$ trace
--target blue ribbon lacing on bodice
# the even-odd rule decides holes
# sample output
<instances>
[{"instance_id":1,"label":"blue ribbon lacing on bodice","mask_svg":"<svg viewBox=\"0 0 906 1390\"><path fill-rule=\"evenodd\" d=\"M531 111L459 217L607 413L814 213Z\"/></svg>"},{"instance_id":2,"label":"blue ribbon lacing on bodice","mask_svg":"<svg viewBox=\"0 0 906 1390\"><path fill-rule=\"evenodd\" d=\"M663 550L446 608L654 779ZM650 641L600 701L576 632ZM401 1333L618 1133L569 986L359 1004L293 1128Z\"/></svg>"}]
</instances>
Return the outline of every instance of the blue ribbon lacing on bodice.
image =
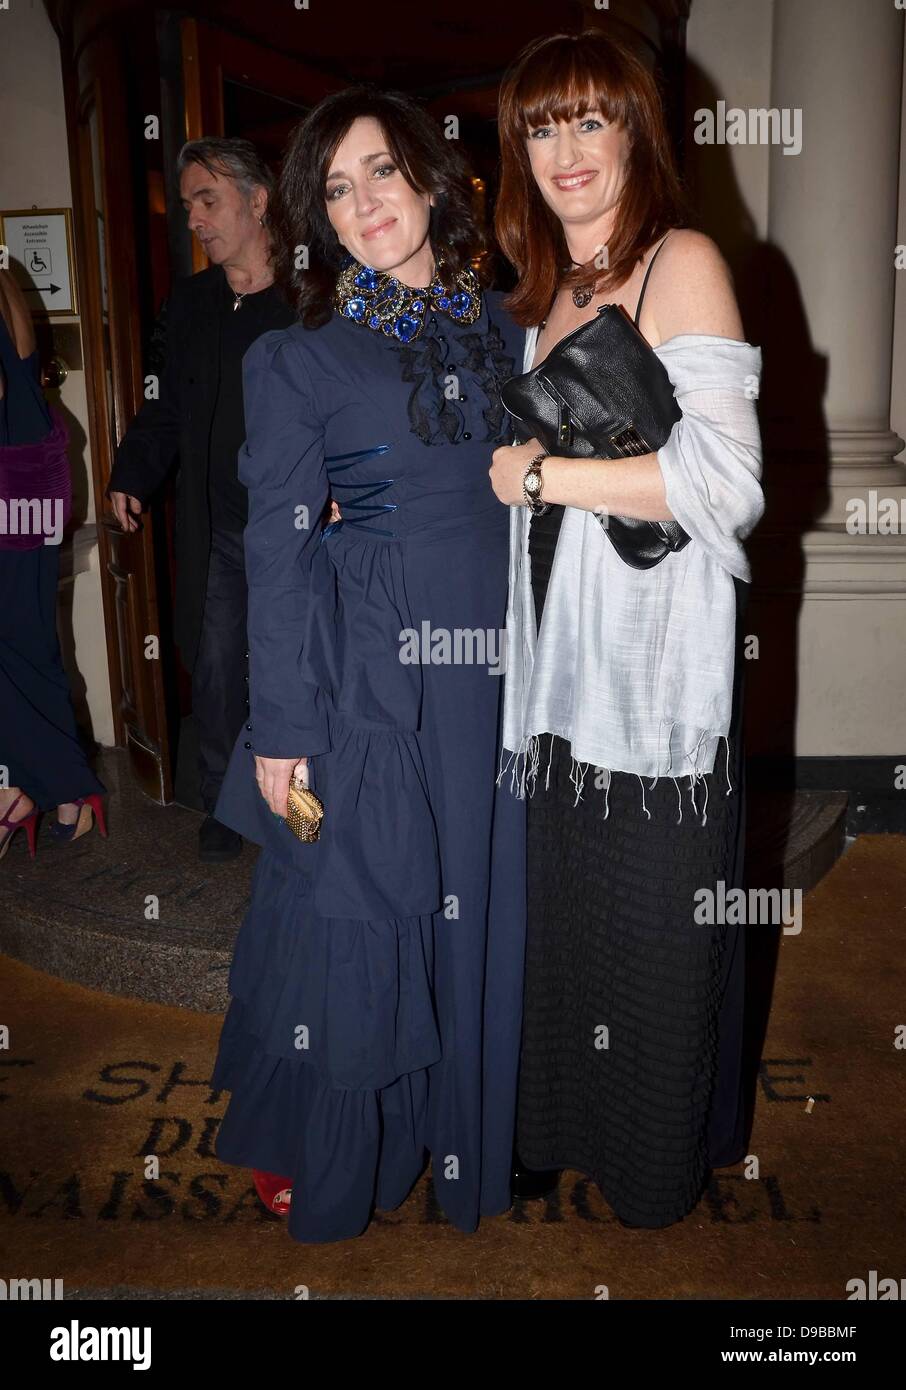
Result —
<instances>
[{"instance_id":1,"label":"blue ribbon lacing on bodice","mask_svg":"<svg viewBox=\"0 0 906 1390\"><path fill-rule=\"evenodd\" d=\"M367 524L371 519L383 513L397 511L398 503L375 503L370 501L395 483L394 479L376 480L362 480L352 483L335 482L334 475L352 466L358 461L368 457L381 455L389 451L391 445L383 445L334 456L325 456L325 463L340 465L328 472L332 491L366 488L371 489L342 502L343 517L328 524L322 531L320 543L345 524L367 531L393 537L395 533L385 528ZM349 511L360 511L362 516L346 516Z\"/></svg>"}]
</instances>

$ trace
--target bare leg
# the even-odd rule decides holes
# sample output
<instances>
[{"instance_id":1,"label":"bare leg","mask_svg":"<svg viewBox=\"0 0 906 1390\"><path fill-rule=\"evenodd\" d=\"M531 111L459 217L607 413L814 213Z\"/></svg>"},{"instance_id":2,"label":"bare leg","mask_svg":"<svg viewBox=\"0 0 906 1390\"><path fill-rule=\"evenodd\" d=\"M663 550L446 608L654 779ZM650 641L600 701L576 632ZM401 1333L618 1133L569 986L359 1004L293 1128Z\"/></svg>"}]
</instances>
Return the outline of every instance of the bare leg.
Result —
<instances>
[{"instance_id":1,"label":"bare leg","mask_svg":"<svg viewBox=\"0 0 906 1390\"><path fill-rule=\"evenodd\" d=\"M16 825L22 820L28 817L35 808L34 802L16 786L11 788L0 788L0 819L5 818L17 799L21 797L9 825L0 828L0 853L13 833Z\"/></svg>"},{"instance_id":2,"label":"bare leg","mask_svg":"<svg viewBox=\"0 0 906 1390\"><path fill-rule=\"evenodd\" d=\"M34 802L17 787L0 788L0 818L5 817L9 809L15 802L21 795L22 799L16 809L16 813L12 818L13 823L27 817L34 808Z\"/></svg>"}]
</instances>

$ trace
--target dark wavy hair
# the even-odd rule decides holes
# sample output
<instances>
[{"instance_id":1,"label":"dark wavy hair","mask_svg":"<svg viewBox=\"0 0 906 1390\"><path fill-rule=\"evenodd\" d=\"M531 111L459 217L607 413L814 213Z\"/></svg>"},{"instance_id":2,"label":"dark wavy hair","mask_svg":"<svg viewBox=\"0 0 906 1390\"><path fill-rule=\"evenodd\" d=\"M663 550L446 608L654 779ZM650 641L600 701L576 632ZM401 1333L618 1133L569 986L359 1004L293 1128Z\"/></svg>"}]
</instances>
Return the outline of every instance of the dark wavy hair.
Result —
<instances>
[{"instance_id":1,"label":"dark wavy hair","mask_svg":"<svg viewBox=\"0 0 906 1390\"><path fill-rule=\"evenodd\" d=\"M518 56L502 80L498 111L501 157L501 174L494 225L501 249L519 273L519 284L503 303L520 326L536 325L547 315L558 286L587 283L592 268L596 290L606 291L624 283L647 248L669 228L688 225L688 200L677 171L656 79L626 44L592 28L577 35L560 34L532 41ZM614 234L608 246L608 267L602 271L587 265L565 275L570 259L561 223L541 195L531 169L525 140L531 129L550 121L569 120L594 108L626 130L629 141L628 163Z\"/></svg>"},{"instance_id":2,"label":"dark wavy hair","mask_svg":"<svg viewBox=\"0 0 906 1390\"><path fill-rule=\"evenodd\" d=\"M327 322L332 314L335 283L346 254L329 219L325 195L327 173L336 150L357 117L372 117L381 125L390 154L414 191L435 196L436 201L430 212L428 236L435 253L443 253L442 281L453 292L452 278L484 250L484 238L474 208L473 190L468 168L454 141L446 139L436 121L412 97L362 84L331 94L315 106L293 131L283 163L275 200L274 227L276 251L275 274L306 328L316 328ZM308 248L308 268L296 268L296 251L301 245Z\"/></svg>"}]
</instances>

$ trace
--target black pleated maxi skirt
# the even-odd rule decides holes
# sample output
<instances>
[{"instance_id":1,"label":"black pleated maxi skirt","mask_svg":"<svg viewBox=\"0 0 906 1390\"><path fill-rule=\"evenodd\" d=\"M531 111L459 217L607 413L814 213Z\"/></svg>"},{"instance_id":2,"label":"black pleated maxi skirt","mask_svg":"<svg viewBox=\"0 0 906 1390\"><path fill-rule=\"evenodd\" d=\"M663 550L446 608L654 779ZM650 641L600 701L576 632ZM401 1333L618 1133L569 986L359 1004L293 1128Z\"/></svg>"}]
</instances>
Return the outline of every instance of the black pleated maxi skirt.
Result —
<instances>
[{"instance_id":1,"label":"black pleated maxi skirt","mask_svg":"<svg viewBox=\"0 0 906 1390\"><path fill-rule=\"evenodd\" d=\"M742 1160L745 1142L741 1068L744 983L744 927L695 923L696 893L699 888L742 887L744 823L740 623L749 585L737 581L737 652L733 715L728 746L720 745L714 772L707 775L707 819L703 826L704 784L698 783L693 809L688 779L649 781L621 772L612 773L605 819L605 798L590 768L577 805L569 745L557 736L543 735L535 790L527 799L528 897L525 999L517 1114L517 1149L522 1163L531 1169L575 1168L592 1178L615 1214L630 1224L655 1228L678 1222L698 1203L711 1168ZM532 518L530 541L533 589L539 624L563 509L554 506L543 518Z\"/></svg>"}]
</instances>

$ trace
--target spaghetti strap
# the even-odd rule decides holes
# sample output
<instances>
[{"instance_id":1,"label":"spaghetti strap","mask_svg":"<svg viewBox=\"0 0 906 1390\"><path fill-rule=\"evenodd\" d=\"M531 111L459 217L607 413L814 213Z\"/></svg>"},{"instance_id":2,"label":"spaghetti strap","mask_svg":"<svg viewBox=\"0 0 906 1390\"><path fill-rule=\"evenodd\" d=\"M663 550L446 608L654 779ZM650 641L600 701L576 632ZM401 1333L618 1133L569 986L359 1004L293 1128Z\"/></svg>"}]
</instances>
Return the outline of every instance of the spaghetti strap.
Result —
<instances>
[{"instance_id":1,"label":"spaghetti strap","mask_svg":"<svg viewBox=\"0 0 906 1390\"><path fill-rule=\"evenodd\" d=\"M667 232L651 259L647 268L637 306L634 322L638 328L642 305L650 274L657 256L671 233Z\"/></svg>"}]
</instances>

